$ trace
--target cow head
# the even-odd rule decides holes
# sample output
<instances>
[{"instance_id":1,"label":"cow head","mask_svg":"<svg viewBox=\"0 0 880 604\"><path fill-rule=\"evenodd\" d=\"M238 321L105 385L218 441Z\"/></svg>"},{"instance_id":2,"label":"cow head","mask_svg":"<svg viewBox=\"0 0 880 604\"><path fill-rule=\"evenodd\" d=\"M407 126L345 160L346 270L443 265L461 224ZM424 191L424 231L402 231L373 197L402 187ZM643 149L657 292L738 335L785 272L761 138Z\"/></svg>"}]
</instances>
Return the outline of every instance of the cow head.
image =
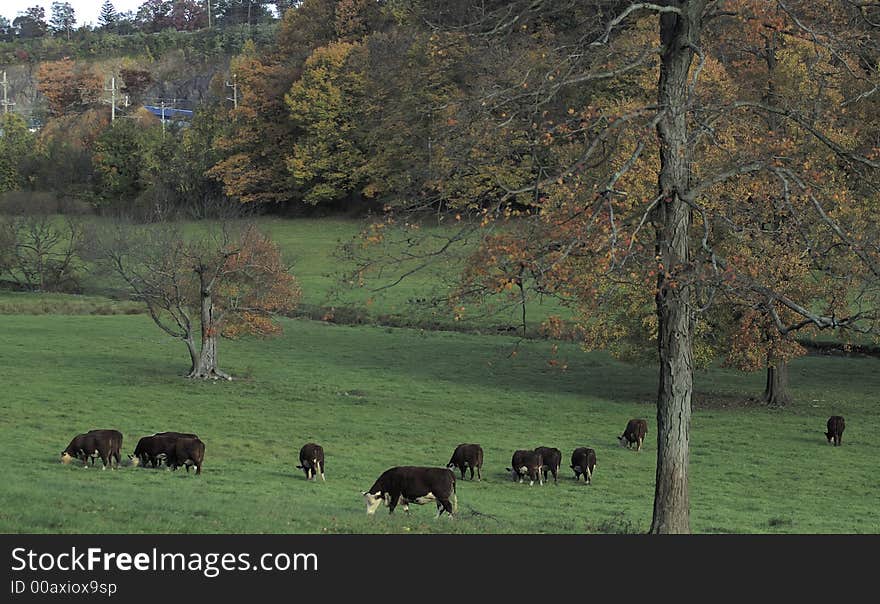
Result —
<instances>
[{"instance_id":1,"label":"cow head","mask_svg":"<svg viewBox=\"0 0 880 604\"><path fill-rule=\"evenodd\" d=\"M64 464L69 464L72 460L73 458L68 451L64 450L61 454L60 458L60 462Z\"/></svg>"},{"instance_id":2,"label":"cow head","mask_svg":"<svg viewBox=\"0 0 880 604\"><path fill-rule=\"evenodd\" d=\"M365 500L366 506L366 511L368 515L374 514L379 507L386 499L381 491L373 494L366 491L362 493Z\"/></svg>"},{"instance_id":3,"label":"cow head","mask_svg":"<svg viewBox=\"0 0 880 604\"><path fill-rule=\"evenodd\" d=\"M624 434L618 437L619 445L623 447L625 447L629 445L629 441Z\"/></svg>"},{"instance_id":4,"label":"cow head","mask_svg":"<svg viewBox=\"0 0 880 604\"><path fill-rule=\"evenodd\" d=\"M832 444L833 436L831 433L832 432L825 432L826 437L828 442Z\"/></svg>"},{"instance_id":5,"label":"cow head","mask_svg":"<svg viewBox=\"0 0 880 604\"><path fill-rule=\"evenodd\" d=\"M141 461L140 458L132 454L129 454L128 457L132 466L134 467L138 467L139 466Z\"/></svg>"}]
</instances>

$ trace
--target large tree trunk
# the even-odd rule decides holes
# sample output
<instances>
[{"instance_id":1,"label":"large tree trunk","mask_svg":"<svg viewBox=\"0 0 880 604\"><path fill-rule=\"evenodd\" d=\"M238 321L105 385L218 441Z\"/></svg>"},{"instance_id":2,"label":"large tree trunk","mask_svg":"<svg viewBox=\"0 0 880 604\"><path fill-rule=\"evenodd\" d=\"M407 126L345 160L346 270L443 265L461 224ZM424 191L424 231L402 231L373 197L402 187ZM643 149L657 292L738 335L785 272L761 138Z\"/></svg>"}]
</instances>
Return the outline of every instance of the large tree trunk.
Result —
<instances>
[{"instance_id":1,"label":"large tree trunk","mask_svg":"<svg viewBox=\"0 0 880 604\"><path fill-rule=\"evenodd\" d=\"M700 20L705 1L676 0L667 3L681 8L681 14L665 13L660 16L660 30L663 47L658 93L661 115L657 128L660 145L661 168L658 182L661 200L652 218L656 229L656 252L660 263L656 299L658 323L659 383L657 405L657 460L654 507L650 533L686 533L690 532L688 467L689 461L689 432L693 375L691 314L692 287L688 283L690 210L683 197L688 190L690 179L687 116L689 71L699 38Z\"/></svg>"},{"instance_id":2,"label":"large tree trunk","mask_svg":"<svg viewBox=\"0 0 880 604\"><path fill-rule=\"evenodd\" d=\"M788 372L788 367L787 362L781 361L777 363L769 365L767 369L767 377L763 400L767 405L780 407L789 405L793 400L789 389Z\"/></svg>"},{"instance_id":3,"label":"large tree trunk","mask_svg":"<svg viewBox=\"0 0 880 604\"><path fill-rule=\"evenodd\" d=\"M229 375L219 369L217 355L217 338L219 330L216 323L212 296L210 290L203 288L201 296L201 346L198 356L188 377L192 378L213 379L233 379Z\"/></svg>"}]
</instances>

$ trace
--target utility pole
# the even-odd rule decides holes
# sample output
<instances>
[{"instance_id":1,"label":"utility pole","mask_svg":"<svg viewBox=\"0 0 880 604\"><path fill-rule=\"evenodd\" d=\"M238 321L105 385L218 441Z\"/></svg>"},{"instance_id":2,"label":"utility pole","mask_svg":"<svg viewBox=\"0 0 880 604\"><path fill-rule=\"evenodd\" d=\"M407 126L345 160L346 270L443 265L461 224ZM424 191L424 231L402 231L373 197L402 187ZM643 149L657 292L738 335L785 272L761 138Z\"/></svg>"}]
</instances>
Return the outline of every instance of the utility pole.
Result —
<instances>
[{"instance_id":1,"label":"utility pole","mask_svg":"<svg viewBox=\"0 0 880 604\"><path fill-rule=\"evenodd\" d=\"M234 104L234 108L237 109L238 105L237 96L237 80L236 82L237 75L233 73L232 78L233 82L231 85L227 79L226 86L233 89L233 97L231 98L227 97L227 100L232 100Z\"/></svg>"},{"instance_id":2,"label":"utility pole","mask_svg":"<svg viewBox=\"0 0 880 604\"><path fill-rule=\"evenodd\" d=\"M111 99L110 103L111 107L111 122L115 121L116 105L116 93L117 89L115 83L115 76L111 76L111 88L104 88L105 91L111 92Z\"/></svg>"},{"instance_id":3,"label":"utility pole","mask_svg":"<svg viewBox=\"0 0 880 604\"><path fill-rule=\"evenodd\" d=\"M7 75L6 71L3 71L3 78L1 82L0 80L0 85L2 85L3 91L3 98L2 102L3 108L3 113L6 114L9 112L9 107L16 103L8 101L8 86Z\"/></svg>"},{"instance_id":4,"label":"utility pole","mask_svg":"<svg viewBox=\"0 0 880 604\"><path fill-rule=\"evenodd\" d=\"M212 25L211 5L212 1L213 0L206 0L207 12L207 23L208 29L210 29Z\"/></svg>"},{"instance_id":5,"label":"utility pole","mask_svg":"<svg viewBox=\"0 0 880 604\"><path fill-rule=\"evenodd\" d=\"M165 119L165 102L163 98L160 105L161 107L161 112L162 134L164 138L166 128Z\"/></svg>"}]
</instances>

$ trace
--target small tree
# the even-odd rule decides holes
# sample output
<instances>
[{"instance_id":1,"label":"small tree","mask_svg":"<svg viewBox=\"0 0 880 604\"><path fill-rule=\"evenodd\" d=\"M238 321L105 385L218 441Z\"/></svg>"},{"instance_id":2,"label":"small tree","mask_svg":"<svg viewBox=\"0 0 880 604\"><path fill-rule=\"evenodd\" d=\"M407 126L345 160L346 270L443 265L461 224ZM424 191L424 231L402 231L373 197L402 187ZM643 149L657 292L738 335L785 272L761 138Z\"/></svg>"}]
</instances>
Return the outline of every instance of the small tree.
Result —
<instances>
[{"instance_id":1,"label":"small tree","mask_svg":"<svg viewBox=\"0 0 880 604\"><path fill-rule=\"evenodd\" d=\"M48 29L48 25L45 20L45 9L41 6L35 6L29 8L25 11L17 16L13 21L13 27L17 30L18 34L21 38L36 38L44 36Z\"/></svg>"},{"instance_id":2,"label":"small tree","mask_svg":"<svg viewBox=\"0 0 880 604\"><path fill-rule=\"evenodd\" d=\"M272 316L295 308L301 294L295 279L283 264L278 246L255 227L248 226L238 235L233 235L226 224L201 238L185 237L177 225L169 223L136 227L121 222L109 231L95 236L97 253L128 286L134 295L145 303L154 323L169 335L185 342L191 361L188 378L233 379L219 368L217 347L219 336L234 337L245 334L272 335L282 331Z\"/></svg>"},{"instance_id":3,"label":"small tree","mask_svg":"<svg viewBox=\"0 0 880 604\"><path fill-rule=\"evenodd\" d=\"M116 26L119 16L111 0L105 0L101 7L98 18L98 23L101 28L106 31L112 31L116 29Z\"/></svg>"},{"instance_id":4,"label":"small tree","mask_svg":"<svg viewBox=\"0 0 880 604\"><path fill-rule=\"evenodd\" d=\"M81 223L73 219L58 219L47 214L0 216L0 274L20 288L32 291L70 291L78 288L78 275L82 267L80 254L83 241L83 228Z\"/></svg>"},{"instance_id":5,"label":"small tree","mask_svg":"<svg viewBox=\"0 0 880 604\"><path fill-rule=\"evenodd\" d=\"M75 11L72 5L68 2L62 2L54 1L51 6L51 15L49 25L53 33L57 35L63 33L65 34L67 39L70 40L70 33L76 23Z\"/></svg>"}]
</instances>

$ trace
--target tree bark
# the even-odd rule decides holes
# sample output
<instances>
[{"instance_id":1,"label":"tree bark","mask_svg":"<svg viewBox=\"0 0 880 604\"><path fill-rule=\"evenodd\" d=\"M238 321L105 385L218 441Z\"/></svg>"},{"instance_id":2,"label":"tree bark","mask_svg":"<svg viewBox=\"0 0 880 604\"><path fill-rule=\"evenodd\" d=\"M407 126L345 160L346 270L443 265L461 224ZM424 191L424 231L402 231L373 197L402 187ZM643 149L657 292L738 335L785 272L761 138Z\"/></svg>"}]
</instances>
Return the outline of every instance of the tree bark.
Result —
<instances>
[{"instance_id":1,"label":"tree bark","mask_svg":"<svg viewBox=\"0 0 880 604\"><path fill-rule=\"evenodd\" d=\"M193 366L188 376L190 378L215 379L222 379L231 380L232 377L219 369L217 355L217 338L219 329L216 324L212 294L209 288L201 287L201 345L198 356L193 361ZM191 355L193 350L191 347Z\"/></svg>"},{"instance_id":2,"label":"tree bark","mask_svg":"<svg viewBox=\"0 0 880 604\"><path fill-rule=\"evenodd\" d=\"M767 369L767 377L763 400L767 405L781 407L789 405L793 400L789 389L788 370L787 362L782 361L769 365Z\"/></svg>"},{"instance_id":3,"label":"tree bark","mask_svg":"<svg viewBox=\"0 0 880 604\"><path fill-rule=\"evenodd\" d=\"M659 382L657 404L657 462L654 506L650 533L690 533L688 468L689 462L689 433L693 376L691 313L692 309L692 288L688 283L690 210L684 199L690 185L690 161L687 120L689 71L699 39L700 21L705 1L674 0L667 4L679 7L680 13L664 13L659 17L662 50L658 97L661 114L657 127L660 149L661 167L658 182L661 200L652 218L656 231L656 254L659 262L656 300L658 328Z\"/></svg>"}]
</instances>

